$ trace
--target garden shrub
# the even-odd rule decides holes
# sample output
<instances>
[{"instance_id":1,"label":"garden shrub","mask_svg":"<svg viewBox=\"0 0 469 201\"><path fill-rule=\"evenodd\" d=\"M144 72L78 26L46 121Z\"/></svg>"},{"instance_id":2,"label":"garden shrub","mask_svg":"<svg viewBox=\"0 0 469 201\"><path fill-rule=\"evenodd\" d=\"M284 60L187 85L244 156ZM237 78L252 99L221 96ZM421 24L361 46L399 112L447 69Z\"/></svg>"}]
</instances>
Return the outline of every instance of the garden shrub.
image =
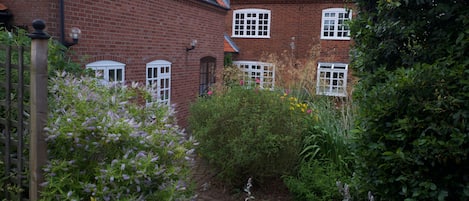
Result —
<instances>
[{"instance_id":1,"label":"garden shrub","mask_svg":"<svg viewBox=\"0 0 469 201\"><path fill-rule=\"evenodd\" d=\"M320 160L309 160L301 163L299 168L298 173L293 176L285 176L283 180L290 192L293 196L294 200L301 201L310 200L319 201L323 201L340 200L344 197L339 193L336 183L338 181L344 181L348 178L344 175L331 163L319 161Z\"/></svg>"},{"instance_id":2,"label":"garden shrub","mask_svg":"<svg viewBox=\"0 0 469 201\"><path fill-rule=\"evenodd\" d=\"M369 191L376 195L377 200L469 200L469 59L469 19L467 13L469 9L469 2L463 0L447 1L431 0L409 1L381 1L373 2L362 0L357 0L359 11L351 27L352 35L355 40L353 63L354 71L361 77L353 96L359 103L356 134L359 136L356 142L357 164L356 170L358 181L356 188L361 190L364 194Z\"/></svg>"},{"instance_id":3,"label":"garden shrub","mask_svg":"<svg viewBox=\"0 0 469 201\"><path fill-rule=\"evenodd\" d=\"M298 102L294 97L282 96L276 92L255 88L233 87L221 94L215 93L209 97L200 98L191 106L189 119L191 131L199 142L198 153L205 158L218 169L220 178L232 185L241 185L247 178L251 177L259 183L267 179L280 176L291 172L297 163L299 154L302 134L306 122L304 118L306 111L306 105Z\"/></svg>"},{"instance_id":4,"label":"garden shrub","mask_svg":"<svg viewBox=\"0 0 469 201\"><path fill-rule=\"evenodd\" d=\"M47 128L48 162L45 172L45 179L44 188L41 194L43 200L182 200L190 198L188 178L192 156L194 141L175 125L172 109L168 106L156 103L140 104L138 97L152 95L150 92L134 83L130 86L114 83L104 84L96 79L85 77L76 77L64 74L51 80L50 114Z\"/></svg>"}]
</instances>

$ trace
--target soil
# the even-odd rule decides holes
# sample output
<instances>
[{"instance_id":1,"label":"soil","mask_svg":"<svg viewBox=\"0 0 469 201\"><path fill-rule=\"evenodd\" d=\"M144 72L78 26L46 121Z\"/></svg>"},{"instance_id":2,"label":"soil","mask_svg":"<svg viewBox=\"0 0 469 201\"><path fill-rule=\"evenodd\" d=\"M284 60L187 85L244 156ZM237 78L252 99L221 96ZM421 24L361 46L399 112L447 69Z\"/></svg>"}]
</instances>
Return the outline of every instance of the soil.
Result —
<instances>
[{"instance_id":1,"label":"soil","mask_svg":"<svg viewBox=\"0 0 469 201\"><path fill-rule=\"evenodd\" d=\"M248 194L244 192L242 187L238 188L229 187L216 178L216 171L214 171L204 159L197 156L193 169L192 179L196 186L196 192L197 196L195 201L247 201ZM258 186L254 183L252 188L250 190L255 199L251 199L248 201L293 201L292 197L283 183L279 180L275 181L272 181L262 185L263 186Z\"/></svg>"}]
</instances>

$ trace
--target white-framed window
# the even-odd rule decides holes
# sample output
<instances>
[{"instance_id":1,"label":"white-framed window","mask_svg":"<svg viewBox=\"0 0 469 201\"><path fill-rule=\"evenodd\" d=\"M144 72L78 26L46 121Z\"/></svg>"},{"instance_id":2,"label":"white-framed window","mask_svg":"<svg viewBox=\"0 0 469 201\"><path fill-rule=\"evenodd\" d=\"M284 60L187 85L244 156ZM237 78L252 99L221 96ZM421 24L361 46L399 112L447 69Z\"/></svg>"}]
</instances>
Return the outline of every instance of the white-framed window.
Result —
<instances>
[{"instance_id":1,"label":"white-framed window","mask_svg":"<svg viewBox=\"0 0 469 201\"><path fill-rule=\"evenodd\" d=\"M118 62L110 60L102 60L94 62L93 62L86 65L86 68L95 71L97 77L102 79L104 83L111 82L119 82L123 83L125 80L125 64L123 63Z\"/></svg>"},{"instance_id":2,"label":"white-framed window","mask_svg":"<svg viewBox=\"0 0 469 201\"><path fill-rule=\"evenodd\" d=\"M233 64L237 66L242 72L241 79L244 85L249 86L247 87L258 85L260 88L273 90L275 82L275 66L271 63L262 62L254 61L234 61Z\"/></svg>"},{"instance_id":3,"label":"white-framed window","mask_svg":"<svg viewBox=\"0 0 469 201\"><path fill-rule=\"evenodd\" d=\"M327 9L324 9L322 12L321 38L321 39L342 40L350 40L350 29L347 23L350 19L351 21L352 11L344 8L331 8Z\"/></svg>"},{"instance_id":4,"label":"white-framed window","mask_svg":"<svg viewBox=\"0 0 469 201\"><path fill-rule=\"evenodd\" d=\"M318 63L317 80L316 93L320 95L335 96L347 96L347 84L348 64L340 63Z\"/></svg>"},{"instance_id":5,"label":"white-framed window","mask_svg":"<svg viewBox=\"0 0 469 201\"><path fill-rule=\"evenodd\" d=\"M163 60L156 60L146 64L146 86L151 88L151 89L155 90L156 100L151 100L166 104L170 105L171 87L171 62Z\"/></svg>"},{"instance_id":6,"label":"white-framed window","mask_svg":"<svg viewBox=\"0 0 469 201\"><path fill-rule=\"evenodd\" d=\"M233 14L232 37L249 38L270 38L270 32L271 12L270 10L262 9L241 9L237 10L234 10Z\"/></svg>"}]
</instances>

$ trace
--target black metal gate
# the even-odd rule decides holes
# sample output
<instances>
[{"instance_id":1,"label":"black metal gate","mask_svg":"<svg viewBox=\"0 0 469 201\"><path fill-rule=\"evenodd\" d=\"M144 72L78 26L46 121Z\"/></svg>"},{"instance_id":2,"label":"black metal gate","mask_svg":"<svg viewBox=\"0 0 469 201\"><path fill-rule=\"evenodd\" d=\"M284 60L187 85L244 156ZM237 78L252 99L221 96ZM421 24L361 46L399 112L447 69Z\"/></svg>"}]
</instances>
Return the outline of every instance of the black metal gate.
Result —
<instances>
[{"instance_id":1,"label":"black metal gate","mask_svg":"<svg viewBox=\"0 0 469 201\"><path fill-rule=\"evenodd\" d=\"M29 108L28 104L29 98L28 84L29 78L29 67L24 64L25 52L23 47L16 47L0 45L0 139L0 156L2 157L0 161L0 194L0 200L24 200L28 199L28 164L28 151L27 140L29 136Z\"/></svg>"}]
</instances>

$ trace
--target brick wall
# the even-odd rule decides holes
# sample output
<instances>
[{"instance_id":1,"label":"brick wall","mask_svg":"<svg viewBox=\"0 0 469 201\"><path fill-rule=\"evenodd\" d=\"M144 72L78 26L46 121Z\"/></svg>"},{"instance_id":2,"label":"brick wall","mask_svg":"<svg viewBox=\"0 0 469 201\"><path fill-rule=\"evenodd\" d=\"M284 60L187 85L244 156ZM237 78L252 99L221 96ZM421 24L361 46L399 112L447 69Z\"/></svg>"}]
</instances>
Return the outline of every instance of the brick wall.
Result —
<instances>
[{"instance_id":1,"label":"brick wall","mask_svg":"<svg viewBox=\"0 0 469 201\"><path fill-rule=\"evenodd\" d=\"M8 8L13 15L13 20L16 26L28 28L32 31L31 24L34 19L42 19L46 21L46 31L52 33L56 32L58 28L59 18L58 19L59 13L53 10L58 9L58 0L50 1L52 0L33 0L35 1L27 0L2 0L1 3L8 7Z\"/></svg>"},{"instance_id":2,"label":"brick wall","mask_svg":"<svg viewBox=\"0 0 469 201\"><path fill-rule=\"evenodd\" d=\"M262 56L266 54L287 55L294 58L296 63L303 65L312 55L316 55L318 61L327 62L349 62L348 56L350 41L330 40L320 40L321 22L322 10L329 8L343 8L345 4L340 1L318 1L302 1L300 2L283 0L281 1L267 1L270 3L255 3L265 1L254 1L232 0L232 9L228 14L225 22L227 31L231 36L233 10L247 8L254 8L267 9L271 11L271 35L270 39L257 39L233 38L234 42L240 47L240 54L235 57L236 60L259 60ZM294 41L295 47L293 50L290 45Z\"/></svg>"},{"instance_id":3,"label":"brick wall","mask_svg":"<svg viewBox=\"0 0 469 201\"><path fill-rule=\"evenodd\" d=\"M126 81L137 81L145 83L146 69L146 63L156 60L166 60L172 63L171 103L176 105L177 117L181 126L186 127L189 103L195 100L198 95L199 87L199 72L200 59L207 56L216 58L217 71L221 71L223 66L223 41L225 10L199 1L191 0L166 0L150 1L144 0L124 1L102 0L98 1L90 0L65 0L65 36L67 40L70 28L79 27L82 32L79 43L71 48L79 56L74 58L84 64L100 60L113 60L126 64ZM11 8L17 24L27 23L31 21L31 16L26 9L20 9L18 1L29 5L31 1L11 0L5 4L15 5ZM54 3L48 3L44 0L41 6L50 7L49 11L56 14L47 14L41 13L36 16L52 15L58 18L58 6ZM186 48L193 39L198 41L196 48L190 52L186 52ZM58 38L59 34L58 30L51 30L50 34ZM49 19L48 26L59 19ZM59 2L56 0L51 0L48 2Z\"/></svg>"},{"instance_id":4,"label":"brick wall","mask_svg":"<svg viewBox=\"0 0 469 201\"><path fill-rule=\"evenodd\" d=\"M318 62L326 62L349 63L349 53L351 42L350 40L320 40L321 33L322 11L329 8L343 8L346 6L353 9L353 4L349 3L348 5L342 0L231 0L232 9L228 12L225 24L227 32L232 35L233 11L239 9L246 9L251 8L271 10L271 15L270 38L266 39L244 38L239 38L233 37L233 40L240 49L240 53L234 56L233 60L241 60L264 61L276 64L276 85L287 88L292 87L300 83L307 85L303 86L308 89L311 93L315 93L316 76ZM348 83L353 83L352 70L349 70ZM349 92L353 84L348 84Z\"/></svg>"}]
</instances>

